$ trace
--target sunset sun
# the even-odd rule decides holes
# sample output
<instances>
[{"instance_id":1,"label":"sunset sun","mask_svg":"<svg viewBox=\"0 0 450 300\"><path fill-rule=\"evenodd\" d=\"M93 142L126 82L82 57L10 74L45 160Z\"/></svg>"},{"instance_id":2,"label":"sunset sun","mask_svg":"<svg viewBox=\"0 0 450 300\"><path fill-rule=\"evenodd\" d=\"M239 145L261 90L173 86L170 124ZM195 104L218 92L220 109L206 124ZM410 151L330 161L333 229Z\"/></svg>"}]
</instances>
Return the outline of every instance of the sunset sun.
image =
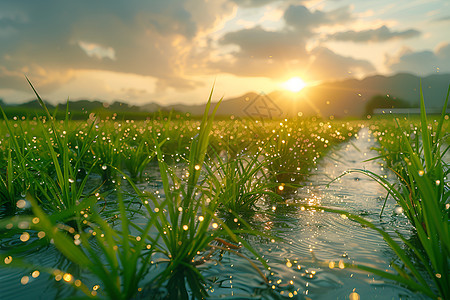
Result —
<instances>
[{"instance_id":1,"label":"sunset sun","mask_svg":"<svg viewBox=\"0 0 450 300\"><path fill-rule=\"evenodd\" d=\"M307 85L301 78L297 77L294 77L283 83L283 87L288 90L292 92L298 92L302 90Z\"/></svg>"}]
</instances>

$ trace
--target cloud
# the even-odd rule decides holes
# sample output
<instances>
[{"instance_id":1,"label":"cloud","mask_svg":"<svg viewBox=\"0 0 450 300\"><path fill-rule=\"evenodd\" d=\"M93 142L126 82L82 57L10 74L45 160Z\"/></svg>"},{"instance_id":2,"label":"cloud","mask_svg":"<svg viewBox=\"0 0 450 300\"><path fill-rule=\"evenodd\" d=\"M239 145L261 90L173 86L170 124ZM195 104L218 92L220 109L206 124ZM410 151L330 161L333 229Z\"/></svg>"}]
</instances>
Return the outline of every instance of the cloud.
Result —
<instances>
[{"instance_id":1,"label":"cloud","mask_svg":"<svg viewBox=\"0 0 450 300\"><path fill-rule=\"evenodd\" d=\"M33 80L46 80L48 87L60 85L62 79L70 80L70 75L59 76L55 74L69 74L71 69L86 69L130 73L158 78L160 88L187 89L195 87L199 84L185 75L185 70L189 67L188 62L189 53L199 46L199 39L225 19L234 13L233 9L236 5L226 0L188 0L184 1L172 0L158 1L136 0L131 3L115 0L73 1L43 0L39 1L29 0L18 1L12 0L1 0L0 5L0 65L0 88L19 88L29 90L23 79L24 72Z\"/></svg>"},{"instance_id":2,"label":"cloud","mask_svg":"<svg viewBox=\"0 0 450 300\"><path fill-rule=\"evenodd\" d=\"M405 39L420 36L421 32L413 29L406 30L397 32L392 31L384 25L376 29L374 29L359 31L350 31L340 32L327 36L331 39L342 41L365 42L381 42L394 39Z\"/></svg>"},{"instance_id":3,"label":"cloud","mask_svg":"<svg viewBox=\"0 0 450 300\"><path fill-rule=\"evenodd\" d=\"M309 71L315 78L319 79L324 78L329 79L346 77L350 74L358 76L367 75L376 71L375 67L369 62L365 60L356 59L351 57L339 55L324 47L317 47L310 52L312 62L310 64Z\"/></svg>"},{"instance_id":4,"label":"cloud","mask_svg":"<svg viewBox=\"0 0 450 300\"><path fill-rule=\"evenodd\" d=\"M263 6L270 3L279 1L281 0L230 0L240 6L245 7L258 7Z\"/></svg>"},{"instance_id":5,"label":"cloud","mask_svg":"<svg viewBox=\"0 0 450 300\"><path fill-rule=\"evenodd\" d=\"M90 57L95 57L99 59L108 58L112 60L116 60L115 53L114 49L110 47L104 47L104 46L93 43L83 42L85 41L79 41L78 43L81 49Z\"/></svg>"},{"instance_id":6,"label":"cloud","mask_svg":"<svg viewBox=\"0 0 450 300\"><path fill-rule=\"evenodd\" d=\"M323 46L316 47L311 50L306 50L306 44L309 38L314 37L314 29L320 26L338 24L346 22L352 17L348 7L341 8L327 12L317 10L312 12L302 5L294 6L290 5L286 10L284 16L286 27L276 31L270 31L259 26L227 33L219 40L220 46L232 46L235 50L228 52L228 56L211 62L210 66L219 72L225 72L239 76L257 76L277 79L289 76L303 76L309 80L319 80L348 77L350 73L359 75L375 72L374 66L367 61L342 56Z\"/></svg>"},{"instance_id":7,"label":"cloud","mask_svg":"<svg viewBox=\"0 0 450 300\"><path fill-rule=\"evenodd\" d=\"M429 75L438 71L442 73L450 73L450 43L443 43L433 51L423 51L415 52L408 48L402 49L398 54L390 56L391 55L386 54L385 59L385 64L392 72L409 72L424 75Z\"/></svg>"},{"instance_id":8,"label":"cloud","mask_svg":"<svg viewBox=\"0 0 450 300\"><path fill-rule=\"evenodd\" d=\"M293 59L299 56L305 56L305 43L302 37L299 36L290 32L282 31L268 31L258 26L253 28L228 33L219 41L221 45L236 45L239 47L240 51L233 53L236 56L247 58L267 59L272 58Z\"/></svg>"},{"instance_id":9,"label":"cloud","mask_svg":"<svg viewBox=\"0 0 450 300\"><path fill-rule=\"evenodd\" d=\"M346 23L352 21L354 18L350 11L350 7L346 6L328 12L324 12L319 10L311 11L304 6L300 5L291 5L286 9L284 16L285 21L288 27L296 31L297 32L301 32L305 34L309 34L315 29L320 26L327 25L334 25Z\"/></svg>"},{"instance_id":10,"label":"cloud","mask_svg":"<svg viewBox=\"0 0 450 300\"><path fill-rule=\"evenodd\" d=\"M443 16L445 17L441 17L433 20L433 22L446 22L450 21L450 16Z\"/></svg>"},{"instance_id":11,"label":"cloud","mask_svg":"<svg viewBox=\"0 0 450 300\"><path fill-rule=\"evenodd\" d=\"M232 59L223 59L211 63L211 67L215 68L219 72L225 72L240 76L256 76L267 77L276 79L297 74L304 74L310 80L319 80L343 77L347 77L349 73L365 74L376 71L372 64L367 61L354 59L350 57L346 57L339 55L324 47L317 47L310 51L306 51L303 37L289 31L281 31L279 32L267 31L258 26L254 28L242 30L235 32L226 34L220 42L225 45L230 44L238 46L240 50L230 53Z\"/></svg>"}]
</instances>

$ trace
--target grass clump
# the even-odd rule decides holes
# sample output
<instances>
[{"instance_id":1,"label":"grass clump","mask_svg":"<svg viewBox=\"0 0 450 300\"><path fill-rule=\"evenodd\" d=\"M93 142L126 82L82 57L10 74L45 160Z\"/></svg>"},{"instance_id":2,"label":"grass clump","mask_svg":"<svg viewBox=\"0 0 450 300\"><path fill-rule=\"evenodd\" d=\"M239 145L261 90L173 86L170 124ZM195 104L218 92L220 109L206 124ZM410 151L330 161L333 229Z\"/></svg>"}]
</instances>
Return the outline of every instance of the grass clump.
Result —
<instances>
[{"instance_id":1,"label":"grass clump","mask_svg":"<svg viewBox=\"0 0 450 300\"><path fill-rule=\"evenodd\" d=\"M397 234L405 245L412 250L414 258L426 272L421 272L419 268L408 255L406 251L386 232L360 217L338 210L319 208L326 211L343 214L352 219L379 232L401 261L403 266L392 263L398 274L394 274L365 266L356 267L395 281L405 285L412 290L420 292L435 299L450 299L450 193L448 177L450 170L448 165L443 158L448 149L448 136L442 131L446 117L446 110L450 92L449 88L441 116L435 127L429 126L422 91L420 89L421 122L420 127L415 129L414 136L403 131L397 119L396 123L401 132L396 145L386 136L382 139L384 144L395 146L384 150L383 159L389 159L388 164L398 179L393 184L382 176L371 171L359 169L355 170L350 170L338 178L350 173L357 172L368 176L380 184L387 192L400 206L414 228L417 240L409 241L398 232Z\"/></svg>"}]
</instances>

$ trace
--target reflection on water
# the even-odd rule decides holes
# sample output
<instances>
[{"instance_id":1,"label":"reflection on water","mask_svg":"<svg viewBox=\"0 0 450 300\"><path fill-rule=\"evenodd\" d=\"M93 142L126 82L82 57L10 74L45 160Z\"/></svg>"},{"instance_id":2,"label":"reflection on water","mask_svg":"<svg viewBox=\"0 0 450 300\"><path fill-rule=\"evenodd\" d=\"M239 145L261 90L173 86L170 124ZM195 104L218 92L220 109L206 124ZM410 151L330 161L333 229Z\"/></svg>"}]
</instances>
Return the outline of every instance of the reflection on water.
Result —
<instances>
[{"instance_id":1,"label":"reflection on water","mask_svg":"<svg viewBox=\"0 0 450 300\"><path fill-rule=\"evenodd\" d=\"M265 231L286 240L282 243L249 237L250 244L268 261L271 270L267 273L270 283L268 287L261 282L257 285L255 273L249 269L246 275L245 262L233 256L223 258L220 264L204 273L213 272L222 280L226 280L225 276L218 276L218 274L233 274L233 288L217 284L213 286L215 297L234 297L238 294L242 298L261 297L265 299L291 298L298 299L416 299L419 296L394 284L385 283L382 279L354 269L345 269L344 263L357 263L390 270L390 261L395 259L395 255L377 233L337 214L325 213L303 210L300 204L319 205L343 209L362 216L392 233L394 228L407 236L410 229L407 219L401 214L396 213L396 206L393 200L388 199L383 218L378 218L386 195L385 190L369 178L357 173L347 175L325 188L328 183L346 170L359 168L389 175L377 162L362 162L378 154L369 149L376 144L364 127L355 139L330 152L318 165L317 169L309 178L309 182L284 203L278 203L275 208L270 207L267 215L263 216L259 215L257 220Z\"/></svg>"},{"instance_id":2,"label":"reflection on water","mask_svg":"<svg viewBox=\"0 0 450 300\"><path fill-rule=\"evenodd\" d=\"M396 257L380 236L375 232L339 215L305 210L301 208L301 204L318 205L343 209L362 216L388 231L392 232L394 227L402 233L408 235L410 229L407 219L398 211L394 202L388 200L383 218L378 217L386 195L386 191L370 179L360 174L350 174L333 183L326 189L326 184L346 170L357 168L368 169L380 174L386 171L378 164L373 162L362 162L378 154L370 149L376 143L371 138L367 129L363 128L355 139L330 152L318 165L317 169L310 177L305 187L298 190L286 202L267 205L266 212L255 214L252 221L260 230L285 240L282 242L270 239L251 236L245 237L255 249L269 264L270 270L265 271L269 284L264 281L244 258L224 252L200 267L207 283L207 288L212 299L376 299L417 299L418 296L396 285L386 283L379 278L353 269L346 269L344 263L358 263L389 270L389 263ZM33 276L33 271L14 270L1 268L0 273L0 299L56 299L72 295L72 288L41 273L37 276ZM83 277L82 273L64 259L53 248L49 247L28 255L32 262L66 271L78 278ZM142 184L139 188L162 192L160 178L150 178L150 184ZM150 290L145 296L154 296L155 290ZM136 225L145 222L135 218ZM250 258L255 258L250 252L245 254ZM154 169L149 174L156 173ZM163 296L165 291L159 291Z\"/></svg>"}]
</instances>

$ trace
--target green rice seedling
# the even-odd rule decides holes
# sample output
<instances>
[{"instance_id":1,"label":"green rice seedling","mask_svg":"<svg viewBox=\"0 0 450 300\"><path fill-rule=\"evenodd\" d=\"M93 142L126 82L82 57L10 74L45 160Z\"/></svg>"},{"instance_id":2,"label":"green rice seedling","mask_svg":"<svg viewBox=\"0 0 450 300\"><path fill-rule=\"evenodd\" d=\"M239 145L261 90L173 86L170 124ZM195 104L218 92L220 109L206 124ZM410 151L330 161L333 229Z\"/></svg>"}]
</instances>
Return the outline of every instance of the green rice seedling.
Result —
<instances>
[{"instance_id":1,"label":"green rice seedling","mask_svg":"<svg viewBox=\"0 0 450 300\"><path fill-rule=\"evenodd\" d=\"M443 195L445 191L445 186L448 182L447 177L449 170L449 165L445 162L444 157L449 148L447 144L448 135L442 130L446 119L445 111L448 103L449 94L448 93L445 101L444 106L440 119L435 128L429 127L426 114L422 90L420 90L421 94L421 124L419 128L414 127L414 133L408 133L403 129L398 120L396 120L397 128L402 132L399 134L400 140L396 143L391 143L386 138L382 139L384 147L384 155L375 158L383 158L398 177L399 181L399 194L393 196L402 207L409 220L415 227L425 225L423 213L423 206L428 204L422 201L423 191L417 186L415 175L418 172L422 175L437 183L439 190L438 194ZM438 202L441 209L444 209L445 201L442 199ZM418 170L411 170L412 165L415 165ZM442 150L442 146L447 147Z\"/></svg>"},{"instance_id":2,"label":"green rice seedling","mask_svg":"<svg viewBox=\"0 0 450 300\"><path fill-rule=\"evenodd\" d=\"M143 198L143 204L146 208L149 216L152 220L160 238L158 241L154 241L151 236L143 237L149 240L156 251L166 257L166 267L157 277L160 284L165 284L169 294L169 299L188 299L188 294L197 299L208 297L203 282L203 278L197 266L204 263L218 249L231 252L233 244L217 238L222 237L230 239L234 242L240 242L265 263L258 254L251 249L247 242L231 231L215 214L219 205L220 194L212 192L209 188L201 185L206 179L200 180L200 175L205 159L214 116L218 106L213 111L210 117L208 117L212 94L211 92L200 126L198 135L191 141L187 173L183 175L184 179L177 176L166 163L159 143L155 142L155 148L159 165L164 193L163 200L156 195L149 193ZM135 185L131 182L137 193L142 194ZM152 208L149 201L145 199L150 199L152 203ZM140 230L138 226L134 226L136 230Z\"/></svg>"},{"instance_id":3,"label":"green rice seedling","mask_svg":"<svg viewBox=\"0 0 450 300\"><path fill-rule=\"evenodd\" d=\"M94 160L92 166L96 165L94 172L101 174L103 180L108 181L114 178L115 176L112 168L107 168L110 166L120 167L122 155L121 152L121 137L117 131L107 134L103 131L101 136L100 136L91 144L90 151ZM105 130L103 128L99 130Z\"/></svg>"},{"instance_id":4,"label":"green rice seedling","mask_svg":"<svg viewBox=\"0 0 450 300\"><path fill-rule=\"evenodd\" d=\"M85 144L82 148L79 156L74 156L69 147L68 142L69 121L68 104L66 108L65 118L62 130L59 129L54 119L30 81L28 81L36 95L38 100L46 113L50 126L47 128L43 122L39 122L40 127L44 142L50 156L50 161L51 169L56 175L52 176L47 172L41 172L41 177L37 183L35 180L35 185L40 193L39 198L40 202L48 208L54 211L70 210L84 198L94 198L94 195L83 194L86 183L91 170L78 182L77 177L80 163L89 146L89 143ZM36 161L28 160L26 156L21 153L20 146L17 146L16 149L23 160L23 164L34 166L39 170L40 166L36 165ZM41 180L46 182L46 186L41 185ZM34 196L38 196L36 192Z\"/></svg>"},{"instance_id":5,"label":"green rice seedling","mask_svg":"<svg viewBox=\"0 0 450 300\"><path fill-rule=\"evenodd\" d=\"M29 191L35 193L37 189L35 183L41 176L40 171L42 168L41 156L34 150L38 147L32 145L36 143L36 139L29 140L26 129L24 129L20 121L13 123L7 119L3 110L0 106L9 137L6 141L6 150L7 154L4 166L0 172L0 193L4 196L0 202L7 205L10 210L14 212L17 198L22 197Z\"/></svg>"},{"instance_id":6,"label":"green rice seedling","mask_svg":"<svg viewBox=\"0 0 450 300\"><path fill-rule=\"evenodd\" d=\"M398 244L387 240L387 233L371 225L369 227L376 229L385 239L411 273L409 275L397 267L400 277L394 277L383 271L371 269L366 270L385 277L391 276L392 279L405 284L411 289L420 291L434 298L446 299L450 298L450 194L448 180L450 170L442 158L448 148L441 152L442 138L442 129L450 92L449 88L440 120L435 131L431 132L428 126L422 91L421 92L421 148L416 140L414 145L405 133L400 140L402 170L393 172L399 177L397 183L391 183L384 177L368 170L352 170L348 172L357 172L368 176L378 182L397 202L414 227L419 244L415 246L399 234L403 242L412 250L418 261L425 269L428 276L431 280L432 289L429 287L423 275L419 273ZM353 216L351 218L367 226L366 221Z\"/></svg>"},{"instance_id":7,"label":"green rice seedling","mask_svg":"<svg viewBox=\"0 0 450 300\"><path fill-rule=\"evenodd\" d=\"M209 228L213 220L218 198L211 197L211 193L205 193L198 189L197 185L207 148L213 118L217 107L216 107L209 119L208 114L212 95L211 93L198 136L192 141L189 159L189 174L185 183L181 182L170 170L163 159L161 149L157 143L156 151L166 199L164 202L167 213L162 213L161 209L157 212L155 225L161 237L161 244L159 248L169 260L167 268L160 275L160 281L168 280L167 285L169 296L181 299L187 297L186 280L195 298L202 298L208 296L201 282L201 276L195 265L195 257L206 249L211 241L222 233L218 230L211 232ZM152 197L155 206L159 207L158 198ZM171 189L170 180L175 184ZM154 214L148 206L149 213ZM219 227L216 222L215 227Z\"/></svg>"},{"instance_id":8,"label":"green rice seedling","mask_svg":"<svg viewBox=\"0 0 450 300\"><path fill-rule=\"evenodd\" d=\"M346 140L347 137L351 137L358 130L361 125L353 125L347 122L348 126L338 127L334 123L317 120L314 118L306 121L300 118L289 120L286 119L276 125L269 133L265 133L265 140L264 147L265 155L271 159L268 168L274 179L274 181L279 183L279 188L277 192L282 193L288 191L292 191L292 188L298 187L300 182L315 168L318 160L334 145Z\"/></svg>"},{"instance_id":9,"label":"green rice seedling","mask_svg":"<svg viewBox=\"0 0 450 300\"><path fill-rule=\"evenodd\" d=\"M261 157L260 153L249 155L242 154L231 157L227 152L223 158L215 151L215 156L210 159L208 164L205 166L208 173L207 180L212 183L211 189L213 193L219 195L219 209L226 213L233 212L238 214L243 213L248 213L254 211L256 202L265 196L275 199L280 199L280 196L270 190L274 184L270 183L265 169L269 161L267 160L260 161Z\"/></svg>"},{"instance_id":10,"label":"green rice seedling","mask_svg":"<svg viewBox=\"0 0 450 300\"><path fill-rule=\"evenodd\" d=\"M153 159L156 155L155 151L149 149L150 147L149 143L145 139L141 139L137 145L131 145L127 144L124 148L122 153L124 156L124 164L125 168L130 174L130 176L133 180L142 179L143 171ZM160 147L163 145L165 141L160 142Z\"/></svg>"},{"instance_id":11,"label":"green rice seedling","mask_svg":"<svg viewBox=\"0 0 450 300\"><path fill-rule=\"evenodd\" d=\"M6 165L3 169L6 171L0 173L0 206L7 205L10 207L14 207L17 192L17 188L14 186L17 181L17 176L14 176L14 171L12 162L11 149L7 149L8 155Z\"/></svg>"},{"instance_id":12,"label":"green rice seedling","mask_svg":"<svg viewBox=\"0 0 450 300\"><path fill-rule=\"evenodd\" d=\"M149 284L144 282L149 270L151 257L153 253L152 246L139 236L131 236L130 231L131 223L128 218L125 206L121 196L118 196L120 229L114 229L93 210L89 212L91 215L88 222L83 216L91 205L95 205L95 201L88 201L74 208L78 216L77 221L79 228L83 222L87 228L81 231L74 231L73 228L62 225L54 215L49 215L44 212L33 197L27 195L27 199L31 204L34 215L29 222L31 231L23 230L21 239L25 244L29 237L37 233L39 239L51 240L56 248L69 260L83 270L89 272L97 282L92 288L88 288L87 283L62 270L51 270L50 273L58 280L63 279L63 281L70 284L85 294L87 298L93 298L97 296L101 296L111 299L132 299L144 285ZM1 254L2 261L7 265L20 267L29 266L24 260L10 253ZM150 219L141 230L142 235L146 235L153 226L154 219ZM25 218L15 221L24 223Z\"/></svg>"}]
</instances>

